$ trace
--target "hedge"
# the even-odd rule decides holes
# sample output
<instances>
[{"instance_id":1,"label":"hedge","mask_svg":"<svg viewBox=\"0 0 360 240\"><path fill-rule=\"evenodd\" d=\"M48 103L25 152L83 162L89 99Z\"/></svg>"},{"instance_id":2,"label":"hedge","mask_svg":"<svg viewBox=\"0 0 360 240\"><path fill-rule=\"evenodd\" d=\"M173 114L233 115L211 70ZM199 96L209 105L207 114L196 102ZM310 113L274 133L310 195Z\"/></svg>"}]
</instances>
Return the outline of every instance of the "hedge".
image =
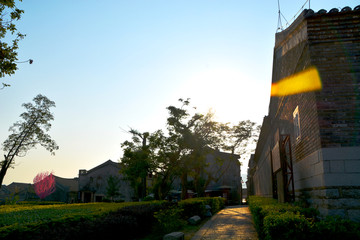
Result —
<instances>
[{"instance_id":1,"label":"hedge","mask_svg":"<svg viewBox=\"0 0 360 240\"><path fill-rule=\"evenodd\" d=\"M272 240L273 239L328 239L360 239L360 223L356 223L349 220L342 219L339 217L328 217L325 219L320 219L319 213L316 209L308 208L304 208L287 203L279 203L274 199L255 196L249 196L249 207L253 217L256 229L260 239Z\"/></svg>"},{"instance_id":2,"label":"hedge","mask_svg":"<svg viewBox=\"0 0 360 240\"><path fill-rule=\"evenodd\" d=\"M0 206L0 239L37 239L42 240L49 239L53 240L62 239L111 239L114 235L121 239L134 239L147 235L155 229L161 229L165 232L180 229L186 222L187 218L196 215L204 216L205 212L205 205L211 205L213 214L225 206L223 198L194 198L174 203L163 201L139 202L113 203L64 204L54 205L35 205L31 204L23 205L8 205Z\"/></svg>"},{"instance_id":3,"label":"hedge","mask_svg":"<svg viewBox=\"0 0 360 240\"><path fill-rule=\"evenodd\" d=\"M154 213L159 210L167 207L167 202L160 201L135 203L103 203L81 204L59 205L33 206L29 207L19 206L12 206L12 208L0 209L0 219L6 216L13 215L7 218L9 222L7 223L3 221L0 228L0 239L50 239L54 240L59 239L90 239L109 238L114 235L121 236L121 239L133 239L139 236L145 235L150 232L153 224L155 222ZM16 221L20 218L24 218L19 222L9 221L13 219ZM29 221L24 221L27 216ZM60 214L62 210L65 214Z\"/></svg>"}]
</instances>

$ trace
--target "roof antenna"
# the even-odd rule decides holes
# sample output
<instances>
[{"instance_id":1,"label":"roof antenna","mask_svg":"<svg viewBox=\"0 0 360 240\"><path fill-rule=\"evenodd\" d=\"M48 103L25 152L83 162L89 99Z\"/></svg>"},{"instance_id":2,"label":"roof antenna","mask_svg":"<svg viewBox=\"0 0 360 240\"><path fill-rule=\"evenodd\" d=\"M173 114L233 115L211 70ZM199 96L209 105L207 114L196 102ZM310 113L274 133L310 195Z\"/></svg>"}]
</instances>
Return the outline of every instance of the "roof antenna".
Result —
<instances>
[{"instance_id":1,"label":"roof antenna","mask_svg":"<svg viewBox=\"0 0 360 240\"><path fill-rule=\"evenodd\" d=\"M278 19L278 25L277 32L280 28L281 32L283 30L283 26L281 20L281 16L283 17L287 24L288 26L288 22L282 13L281 14L280 8L280 4L279 0L278 1L278 14L279 12Z\"/></svg>"},{"instance_id":2,"label":"roof antenna","mask_svg":"<svg viewBox=\"0 0 360 240\"><path fill-rule=\"evenodd\" d=\"M278 1L278 21L277 32L279 30L283 30L282 25L281 18L280 5L279 0Z\"/></svg>"}]
</instances>

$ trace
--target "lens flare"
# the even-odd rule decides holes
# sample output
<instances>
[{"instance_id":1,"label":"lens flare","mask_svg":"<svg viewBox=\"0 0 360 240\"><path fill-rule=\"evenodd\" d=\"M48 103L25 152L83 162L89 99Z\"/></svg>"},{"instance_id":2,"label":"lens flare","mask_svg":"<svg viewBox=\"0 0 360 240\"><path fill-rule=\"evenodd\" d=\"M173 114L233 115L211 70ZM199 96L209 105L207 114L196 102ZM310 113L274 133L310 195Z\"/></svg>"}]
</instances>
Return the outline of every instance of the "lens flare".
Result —
<instances>
[{"instance_id":1,"label":"lens flare","mask_svg":"<svg viewBox=\"0 0 360 240\"><path fill-rule=\"evenodd\" d=\"M284 96L291 95L308 92L322 90L322 85L318 70L314 67L310 67L303 71L292 75L283 79L276 83L273 83L271 89L271 97L278 96Z\"/></svg>"},{"instance_id":2,"label":"lens flare","mask_svg":"<svg viewBox=\"0 0 360 240\"><path fill-rule=\"evenodd\" d=\"M51 172L50 174L47 172L44 172L37 174L33 180L34 184L34 188L35 192L40 198L41 199L43 199L51 194L56 190L55 183L55 178Z\"/></svg>"}]
</instances>

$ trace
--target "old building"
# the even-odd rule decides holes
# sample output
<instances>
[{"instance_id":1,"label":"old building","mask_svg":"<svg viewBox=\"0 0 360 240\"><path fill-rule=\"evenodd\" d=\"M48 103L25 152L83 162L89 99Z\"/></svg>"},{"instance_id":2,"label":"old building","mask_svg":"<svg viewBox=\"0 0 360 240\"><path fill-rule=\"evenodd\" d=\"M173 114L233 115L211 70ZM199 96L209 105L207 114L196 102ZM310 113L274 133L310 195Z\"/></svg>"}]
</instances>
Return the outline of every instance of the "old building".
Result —
<instances>
[{"instance_id":1,"label":"old building","mask_svg":"<svg viewBox=\"0 0 360 240\"><path fill-rule=\"evenodd\" d=\"M285 30L276 34L274 51L272 84L277 83L282 79L312 67L317 68L322 84L322 90L270 98L269 113L264 119L255 154L249 163L248 188L251 193L262 196L278 198L281 202L285 201L302 200L319 210L322 215L338 215L355 220L360 221L360 66L360 6L353 9L346 7L340 10L334 9L329 11L321 10L316 13L311 10L304 10L298 18Z\"/></svg>"},{"instance_id":2,"label":"old building","mask_svg":"<svg viewBox=\"0 0 360 240\"><path fill-rule=\"evenodd\" d=\"M0 202L13 201L38 201L41 199L37 195L34 189L34 185L29 183L18 183L14 182L6 186L4 184L0 190ZM69 203L77 202L78 190L78 179L76 178L71 179L67 179L56 176L54 176L55 182L54 192L44 198L45 201L55 201Z\"/></svg>"},{"instance_id":3,"label":"old building","mask_svg":"<svg viewBox=\"0 0 360 240\"><path fill-rule=\"evenodd\" d=\"M221 196L231 201L237 201L241 199L242 187L241 183L240 164L239 160L240 156L235 154L228 153L217 151L213 151L206 156L206 161L208 165L206 171L210 173L214 178L207 187L205 191L208 196Z\"/></svg>"},{"instance_id":4,"label":"old building","mask_svg":"<svg viewBox=\"0 0 360 240\"><path fill-rule=\"evenodd\" d=\"M211 150L206 156L205 160L206 168L200 170L200 178L202 178L204 185L205 196L216 197L224 197L230 203L239 203L242 193L241 179L240 168L239 155L223 152L216 150ZM194 185L194 178L193 174L188 174L187 179L189 185L188 190L187 197L189 198L199 196ZM171 191L173 196L171 197L179 199L180 201L181 189L182 191L180 178L176 178L172 185L173 190Z\"/></svg>"},{"instance_id":5,"label":"old building","mask_svg":"<svg viewBox=\"0 0 360 240\"><path fill-rule=\"evenodd\" d=\"M10 184L6 186L7 185L2 185L2 186L0 190L0 203L11 202L24 201L35 200L39 199L35 192L32 184L24 183L20 183L14 182Z\"/></svg>"},{"instance_id":6,"label":"old building","mask_svg":"<svg viewBox=\"0 0 360 240\"><path fill-rule=\"evenodd\" d=\"M109 160L104 163L90 170L79 170L79 202L96 202L103 201L107 196L107 190L109 177L111 176L118 180L118 186L120 195L112 200L118 200L131 201L133 196L133 191L129 184L129 182L125 180L123 175L120 172L120 165L117 163Z\"/></svg>"}]
</instances>

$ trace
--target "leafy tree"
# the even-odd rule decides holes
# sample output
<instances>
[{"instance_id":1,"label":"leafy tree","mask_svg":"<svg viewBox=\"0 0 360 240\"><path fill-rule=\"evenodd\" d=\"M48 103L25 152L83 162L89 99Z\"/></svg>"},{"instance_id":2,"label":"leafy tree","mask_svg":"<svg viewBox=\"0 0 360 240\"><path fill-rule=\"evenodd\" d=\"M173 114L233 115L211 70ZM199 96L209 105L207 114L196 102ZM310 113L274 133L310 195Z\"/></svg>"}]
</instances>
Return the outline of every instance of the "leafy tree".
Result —
<instances>
[{"instance_id":1,"label":"leafy tree","mask_svg":"<svg viewBox=\"0 0 360 240\"><path fill-rule=\"evenodd\" d=\"M106 194L113 202L113 199L119 196L121 196L121 193L119 191L120 183L120 179L111 175L110 175L107 180Z\"/></svg>"},{"instance_id":2,"label":"leafy tree","mask_svg":"<svg viewBox=\"0 0 360 240\"><path fill-rule=\"evenodd\" d=\"M50 112L50 108L55 106L55 102L40 94L33 99L34 103L27 103L22 105L27 110L19 116L23 119L13 124L13 126L8 130L12 132L4 142L2 147L5 153L4 158L0 163L1 168L0 173L0 188L7 171L14 163L16 156L25 156L27 152L38 144L42 146L54 156L55 152L59 148L55 141L51 139L50 135L46 133L51 127L50 121L54 120L53 114Z\"/></svg>"},{"instance_id":3,"label":"leafy tree","mask_svg":"<svg viewBox=\"0 0 360 240\"><path fill-rule=\"evenodd\" d=\"M20 20L21 16L24 12L24 11L17 8L15 4L15 0L0 0L0 72L0 77L10 76L10 75L14 74L17 69L17 56L18 42L26 36L18 32L16 26L14 22ZM3 88L10 85L8 84L2 83ZM10 34L15 37L12 39L6 34ZM10 39L9 42L4 41L4 39ZM29 59L30 63L33 61Z\"/></svg>"},{"instance_id":4,"label":"leafy tree","mask_svg":"<svg viewBox=\"0 0 360 240\"><path fill-rule=\"evenodd\" d=\"M239 122L235 125L231 125L228 123L222 125L222 130L226 132L226 140L223 146L224 150L231 151L232 154L239 153L237 154L242 154L246 153L246 149L249 143L254 142L255 142L258 136L260 130L260 126L257 126L256 123L249 121L251 120L247 120L245 121L241 121Z\"/></svg>"},{"instance_id":5,"label":"leafy tree","mask_svg":"<svg viewBox=\"0 0 360 240\"><path fill-rule=\"evenodd\" d=\"M204 115L197 113L191 108L189 99L179 99L180 107L174 106L167 107L169 114L167 121L167 129L166 134L160 130L148 135L149 145L141 145L144 136L135 132L135 137L132 142L126 142L122 145L125 146L123 162L125 167L124 172L128 171L127 175L137 180L139 185L139 176L150 171L154 172L153 189L156 198L161 199L165 198L171 189L173 183L176 178L180 178L181 182L182 199L185 199L188 188L188 177L193 177L192 185L197 193L201 196L211 181L216 181L222 177L226 170L226 166L222 167L223 159L216 159L214 166L209 166L206 158L207 154L221 150L231 151L232 154L243 151L250 139L254 136L254 128L255 124L250 121L243 121L238 124L233 126L228 123L220 123L214 120L214 115L210 112Z\"/></svg>"},{"instance_id":6,"label":"leafy tree","mask_svg":"<svg viewBox=\"0 0 360 240\"><path fill-rule=\"evenodd\" d=\"M180 168L178 163L179 159L179 152L177 148L176 142L174 137L169 137L164 135L163 131L159 130L152 134L149 142L151 153L152 151L153 170L154 174L153 183L153 189L152 189L156 199L164 199L168 194L176 177L180 175Z\"/></svg>"},{"instance_id":7,"label":"leafy tree","mask_svg":"<svg viewBox=\"0 0 360 240\"><path fill-rule=\"evenodd\" d=\"M146 178L150 171L151 167L151 163L149 147L147 143L147 138L148 140L150 134L147 132L141 133L136 130L132 129L129 131L132 135L132 141L124 141L121 145L124 149L124 153L121 161L122 171L130 182L135 191L135 198L144 198L146 195Z\"/></svg>"}]
</instances>

